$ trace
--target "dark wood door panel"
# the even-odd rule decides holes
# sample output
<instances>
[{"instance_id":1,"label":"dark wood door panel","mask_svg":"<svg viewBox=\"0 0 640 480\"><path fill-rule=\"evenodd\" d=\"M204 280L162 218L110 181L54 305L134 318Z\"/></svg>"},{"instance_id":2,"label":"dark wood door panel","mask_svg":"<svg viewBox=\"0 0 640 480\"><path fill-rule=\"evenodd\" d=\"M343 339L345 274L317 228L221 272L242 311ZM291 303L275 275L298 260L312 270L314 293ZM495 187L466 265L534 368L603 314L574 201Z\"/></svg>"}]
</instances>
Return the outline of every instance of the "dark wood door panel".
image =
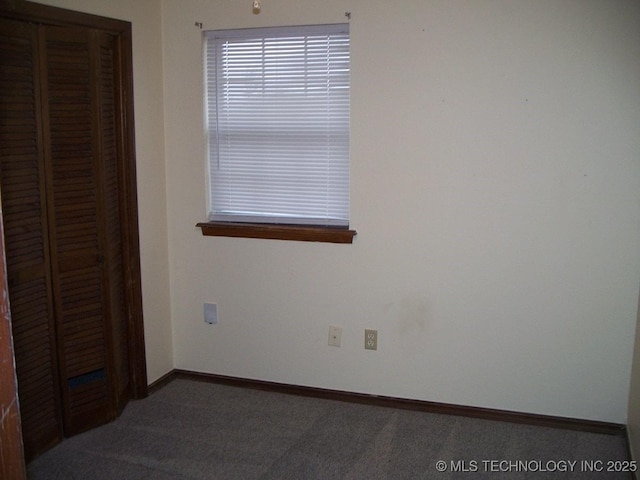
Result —
<instances>
[{"instance_id":1,"label":"dark wood door panel","mask_svg":"<svg viewBox=\"0 0 640 480\"><path fill-rule=\"evenodd\" d=\"M1 20L0 26L0 174L5 230L4 240L6 247L8 280L11 306L14 344L25 450L28 458L62 440L62 429L55 335L48 250L46 199L44 195L44 159L41 144L42 135L41 100L39 93L40 72L38 59L39 51L37 27L27 24Z\"/></svg>"},{"instance_id":2,"label":"dark wood door panel","mask_svg":"<svg viewBox=\"0 0 640 480\"><path fill-rule=\"evenodd\" d=\"M105 306L102 242L104 216L100 202L101 187L100 166L102 160L99 133L100 119L97 115L99 108L97 93L99 73L96 69L98 50L95 32L81 28L42 27L45 47L47 76L46 89L47 94L46 113L49 126L46 147L47 161L50 238L52 253L52 267L57 326L60 371L62 382L65 434L71 435L106 422L115 417L108 387L108 365L106 337L109 330L107 310Z\"/></svg>"},{"instance_id":3,"label":"dark wood door panel","mask_svg":"<svg viewBox=\"0 0 640 480\"><path fill-rule=\"evenodd\" d=\"M128 341L129 336L128 321L126 309L126 293L124 276L123 245L124 241L121 225L125 222L121 206L126 203L119 186L125 181L121 168L123 152L121 115L116 86L113 79L118 77L120 67L117 61L119 45L116 38L103 32L99 36L98 75L98 95L100 127L99 134L101 158L100 167L102 208L104 221L104 232L101 249L105 254L105 266L103 283L109 287L105 292L109 326L106 342L110 356L111 393L118 411L123 409L130 396L130 385Z\"/></svg>"}]
</instances>

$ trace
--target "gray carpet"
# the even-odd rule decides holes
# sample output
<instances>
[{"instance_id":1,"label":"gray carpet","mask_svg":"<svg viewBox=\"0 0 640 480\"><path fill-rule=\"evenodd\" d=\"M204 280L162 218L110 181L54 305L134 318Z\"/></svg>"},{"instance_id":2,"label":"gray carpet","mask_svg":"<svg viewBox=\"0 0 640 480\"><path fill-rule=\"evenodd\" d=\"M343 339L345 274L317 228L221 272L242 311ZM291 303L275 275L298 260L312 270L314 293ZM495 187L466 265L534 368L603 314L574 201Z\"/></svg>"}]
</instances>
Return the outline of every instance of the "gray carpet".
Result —
<instances>
[{"instance_id":1,"label":"gray carpet","mask_svg":"<svg viewBox=\"0 0 640 480\"><path fill-rule=\"evenodd\" d=\"M629 474L602 471L593 473L584 472L588 460L596 470L607 467L607 462L627 459L624 439L620 436L595 434L354 404L225 386L188 380L176 379L144 400L130 402L121 417L112 423L66 440L28 465L28 479L33 480L189 480L212 479L445 479L455 478L526 479L532 478L629 479ZM445 472L438 472L439 462L444 461Z\"/></svg>"}]
</instances>

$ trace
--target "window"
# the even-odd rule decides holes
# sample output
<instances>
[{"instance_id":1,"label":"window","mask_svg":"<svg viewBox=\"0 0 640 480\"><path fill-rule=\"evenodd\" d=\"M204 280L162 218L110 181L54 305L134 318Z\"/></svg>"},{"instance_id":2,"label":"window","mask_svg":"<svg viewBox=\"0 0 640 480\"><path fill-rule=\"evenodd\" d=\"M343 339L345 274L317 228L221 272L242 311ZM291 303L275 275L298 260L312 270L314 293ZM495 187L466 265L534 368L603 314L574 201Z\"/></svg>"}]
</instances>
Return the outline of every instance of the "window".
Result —
<instances>
[{"instance_id":1,"label":"window","mask_svg":"<svg viewBox=\"0 0 640 480\"><path fill-rule=\"evenodd\" d=\"M350 48L348 24L214 31L205 32L206 131L208 139L209 187L209 222L200 224L204 234L226 234L250 231L254 234L233 236L262 236L255 232L270 232L268 238L281 238L273 232L286 231L301 233L321 232L320 237L308 239L324 241L333 234L351 239L356 232L349 230L349 125L350 103Z\"/></svg>"}]
</instances>

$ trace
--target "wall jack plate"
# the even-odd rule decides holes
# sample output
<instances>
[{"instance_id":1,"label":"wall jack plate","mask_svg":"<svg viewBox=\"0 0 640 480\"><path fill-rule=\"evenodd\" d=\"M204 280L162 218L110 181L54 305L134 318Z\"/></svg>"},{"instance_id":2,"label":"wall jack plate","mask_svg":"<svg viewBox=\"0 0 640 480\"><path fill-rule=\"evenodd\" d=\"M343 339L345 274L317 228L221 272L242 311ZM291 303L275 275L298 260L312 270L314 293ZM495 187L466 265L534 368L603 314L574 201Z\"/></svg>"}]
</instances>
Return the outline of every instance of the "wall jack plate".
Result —
<instances>
[{"instance_id":1,"label":"wall jack plate","mask_svg":"<svg viewBox=\"0 0 640 480\"><path fill-rule=\"evenodd\" d=\"M218 319L217 308L217 304L211 303L204 303L204 322L207 324L217 324Z\"/></svg>"},{"instance_id":2,"label":"wall jack plate","mask_svg":"<svg viewBox=\"0 0 640 480\"><path fill-rule=\"evenodd\" d=\"M340 327L334 326L330 326L329 328L329 332L328 345L338 347L340 347L342 328Z\"/></svg>"},{"instance_id":3,"label":"wall jack plate","mask_svg":"<svg viewBox=\"0 0 640 480\"><path fill-rule=\"evenodd\" d=\"M377 350L378 334L377 330L365 329L365 339L364 348L368 350Z\"/></svg>"}]
</instances>

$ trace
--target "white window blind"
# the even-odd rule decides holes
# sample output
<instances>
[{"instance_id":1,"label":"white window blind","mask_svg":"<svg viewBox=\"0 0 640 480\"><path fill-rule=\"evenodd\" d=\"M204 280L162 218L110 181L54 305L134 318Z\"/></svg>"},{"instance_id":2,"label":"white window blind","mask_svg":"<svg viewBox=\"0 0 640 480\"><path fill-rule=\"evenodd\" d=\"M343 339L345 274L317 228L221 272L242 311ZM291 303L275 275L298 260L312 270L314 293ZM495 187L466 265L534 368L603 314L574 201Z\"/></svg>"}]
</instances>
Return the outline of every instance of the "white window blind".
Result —
<instances>
[{"instance_id":1,"label":"white window blind","mask_svg":"<svg viewBox=\"0 0 640 480\"><path fill-rule=\"evenodd\" d=\"M210 180L210 220L269 223L349 226L349 123L350 101L350 48L348 24L296 27L231 30L205 32L206 115Z\"/></svg>"}]
</instances>

